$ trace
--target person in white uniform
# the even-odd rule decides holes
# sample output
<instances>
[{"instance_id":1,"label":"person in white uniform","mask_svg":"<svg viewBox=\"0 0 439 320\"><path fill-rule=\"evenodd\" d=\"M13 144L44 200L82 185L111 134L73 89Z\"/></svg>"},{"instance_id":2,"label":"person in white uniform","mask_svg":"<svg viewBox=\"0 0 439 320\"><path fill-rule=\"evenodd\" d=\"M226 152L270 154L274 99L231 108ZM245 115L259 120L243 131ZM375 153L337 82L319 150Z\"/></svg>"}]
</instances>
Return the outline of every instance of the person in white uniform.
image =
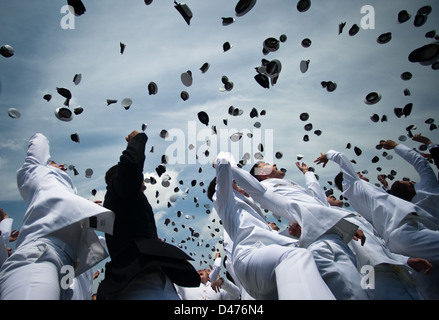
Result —
<instances>
[{"instance_id":1,"label":"person in white uniform","mask_svg":"<svg viewBox=\"0 0 439 320\"><path fill-rule=\"evenodd\" d=\"M420 177L420 181L415 183L408 181L403 181L399 180L394 182L391 187L391 193L406 200L414 203L432 215L435 219L435 223L439 224L439 182L433 169L427 159L423 157L420 153L402 144L399 144L392 140L387 140L380 143L383 148L387 150L393 150L403 159L412 165Z\"/></svg>"},{"instance_id":2,"label":"person in white uniform","mask_svg":"<svg viewBox=\"0 0 439 320\"><path fill-rule=\"evenodd\" d=\"M357 266L358 270L368 271L370 277L364 276L364 284L369 291L372 300L416 300L421 299L413 276L413 272L423 272L427 274L431 271L432 264L427 260L420 258L411 258L401 255L392 253L386 246L383 239L379 237L371 224L360 215L356 213L355 215L347 218L359 226L366 236L367 240L364 245L360 245L358 242L352 241L348 244L355 254L357 261ZM349 210L343 208L344 204L342 200L338 200L332 195L327 197L328 204L332 206L337 206L345 210ZM367 267L373 267L373 273L371 274ZM369 280L367 284L365 280Z\"/></svg>"},{"instance_id":3,"label":"person in white uniform","mask_svg":"<svg viewBox=\"0 0 439 320\"><path fill-rule=\"evenodd\" d=\"M0 268L6 260L11 254L11 248L8 247L8 243L16 240L18 236L19 232L12 230L13 219L9 217L7 213L2 209L0 207Z\"/></svg>"},{"instance_id":4,"label":"person in white uniform","mask_svg":"<svg viewBox=\"0 0 439 320\"><path fill-rule=\"evenodd\" d=\"M77 195L77 191L64 167L49 160L50 156L48 139L42 134L36 133L30 140L26 157L24 163L17 173L18 188L22 197L27 204L27 208L17 242L15 251L4 264L0 272L0 299L11 299L15 300L28 299L48 300L69 299L67 286L63 286L62 278L78 276L108 256L94 230L112 232L114 213L88 200Z\"/></svg>"},{"instance_id":5,"label":"person in white uniform","mask_svg":"<svg viewBox=\"0 0 439 320\"><path fill-rule=\"evenodd\" d=\"M234 180L263 208L286 219L291 224L296 223L301 226L301 235L299 241L299 246L312 252L315 262L322 277L336 298L341 300L354 299L369 300L367 293L361 286L361 276L356 267L356 261L353 253L347 245L359 233L358 226L344 219L352 213L350 213L326 206L322 200L317 196L312 188L304 188L293 182L284 179L285 173L277 169L276 165L259 162L253 167L250 173L236 166L232 167ZM298 166L304 174L308 186L314 184L315 177L313 173Z\"/></svg>"},{"instance_id":6,"label":"person in white uniform","mask_svg":"<svg viewBox=\"0 0 439 320\"><path fill-rule=\"evenodd\" d=\"M199 287L183 287L175 285L178 295L180 296L182 300L238 300L240 296L240 290L236 285L224 278L217 278L219 279L210 278L211 270L207 269L201 269L197 271L199 273L201 282Z\"/></svg>"},{"instance_id":7,"label":"person in white uniform","mask_svg":"<svg viewBox=\"0 0 439 320\"><path fill-rule=\"evenodd\" d=\"M260 300L268 299L291 300L333 300L334 296L321 277L310 251L306 249L296 247L297 241L281 235L271 229L256 207L253 201L239 192L234 188L232 168L236 167L235 161L230 153L220 152L214 163L216 171L216 182L210 184L208 194L214 202L215 208L224 226L233 243L232 256L233 270L246 292L255 299Z\"/></svg>"},{"instance_id":8,"label":"person in white uniform","mask_svg":"<svg viewBox=\"0 0 439 320\"><path fill-rule=\"evenodd\" d=\"M330 149L326 154L322 154L314 161L318 164L326 165L329 160L337 163L340 167L342 175L342 184L336 183L354 210L365 218L375 229L377 233L384 241L387 247L391 252L411 257L420 257L428 260L434 266L429 275L420 275L423 282L422 289L424 298L439 297L439 291L436 271L439 261L439 231L437 225L431 222L433 218L423 209L410 202L394 196L374 185L359 178L349 159L342 153ZM418 279L419 274L415 274Z\"/></svg>"}]
</instances>

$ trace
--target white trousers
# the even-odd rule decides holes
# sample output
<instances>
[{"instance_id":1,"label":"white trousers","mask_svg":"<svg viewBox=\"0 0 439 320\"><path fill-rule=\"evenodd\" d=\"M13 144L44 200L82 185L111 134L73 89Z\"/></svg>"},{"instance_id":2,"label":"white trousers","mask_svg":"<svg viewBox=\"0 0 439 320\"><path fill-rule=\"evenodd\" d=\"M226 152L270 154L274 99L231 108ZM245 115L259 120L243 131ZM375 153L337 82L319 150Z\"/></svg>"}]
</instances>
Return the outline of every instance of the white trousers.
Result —
<instances>
[{"instance_id":1,"label":"white trousers","mask_svg":"<svg viewBox=\"0 0 439 320\"><path fill-rule=\"evenodd\" d=\"M265 246L261 243L257 243L253 246L236 246L233 261L233 267L236 275L247 292L254 298L258 300L268 299L291 300L333 300L334 296L322 279L317 268L312 255L308 250L301 248L289 247L277 245L271 245Z\"/></svg>"},{"instance_id":2,"label":"white trousers","mask_svg":"<svg viewBox=\"0 0 439 320\"><path fill-rule=\"evenodd\" d=\"M52 300L69 299L69 293L71 296L71 290L63 290L61 287L61 279L68 274L61 274L61 269L63 265L68 265L72 266L71 251L63 242L55 238L43 238L31 242L18 248L5 262L0 272L0 300Z\"/></svg>"},{"instance_id":3,"label":"white trousers","mask_svg":"<svg viewBox=\"0 0 439 320\"><path fill-rule=\"evenodd\" d=\"M338 300L368 300L369 296L366 291L361 286L361 275L356 266L356 260L354 255L345 242L342 241L341 237L335 234L328 234L321 237L315 242L311 244L308 248L312 253L318 269L322 277L334 295Z\"/></svg>"}]
</instances>

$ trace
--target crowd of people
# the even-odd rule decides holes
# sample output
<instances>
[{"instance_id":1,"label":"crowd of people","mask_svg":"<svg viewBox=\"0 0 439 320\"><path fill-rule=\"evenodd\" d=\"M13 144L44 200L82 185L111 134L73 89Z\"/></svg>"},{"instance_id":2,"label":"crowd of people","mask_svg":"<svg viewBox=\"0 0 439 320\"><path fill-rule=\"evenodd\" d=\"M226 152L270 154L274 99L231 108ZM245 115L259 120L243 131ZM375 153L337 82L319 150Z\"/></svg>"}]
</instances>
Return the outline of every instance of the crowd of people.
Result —
<instances>
[{"instance_id":1,"label":"crowd of people","mask_svg":"<svg viewBox=\"0 0 439 320\"><path fill-rule=\"evenodd\" d=\"M102 205L80 197L65 168L51 160L48 139L42 134L35 134L30 140L24 163L17 173L18 189L28 207L20 231L11 230L12 220L4 211L0 210L0 300L44 299L53 300L294 300L425 300L439 299L439 181L429 161L439 166L438 146L422 135L415 135L412 139L428 146L430 154L426 155L390 140L379 142L384 149L393 151L413 166L419 175L420 181L395 181L390 187L384 177L380 177L383 187L371 183L358 172L343 153L332 150L320 154L314 163L326 166L330 160L340 167L340 172L334 179L335 185L349 201L350 210L332 195L325 193L314 173L304 162L295 164L305 177L305 187L285 178L285 173L274 165L258 161L249 172L243 169L228 152L219 152L213 164L216 173L207 190L207 197L212 201L224 228L224 258L217 254L213 269L196 270L191 263L193 259L177 247L162 241L158 237L153 210L145 194L143 175L147 137L144 132L134 131L126 136L127 148L123 150L118 164L108 170L105 177L107 191ZM92 268L108 257L105 276L95 294L91 291L96 274ZM283 231L266 219L262 208L288 221L289 226ZM16 241L16 248L12 253L8 246L9 241ZM106 237L98 237L96 231L104 232Z\"/></svg>"}]
</instances>

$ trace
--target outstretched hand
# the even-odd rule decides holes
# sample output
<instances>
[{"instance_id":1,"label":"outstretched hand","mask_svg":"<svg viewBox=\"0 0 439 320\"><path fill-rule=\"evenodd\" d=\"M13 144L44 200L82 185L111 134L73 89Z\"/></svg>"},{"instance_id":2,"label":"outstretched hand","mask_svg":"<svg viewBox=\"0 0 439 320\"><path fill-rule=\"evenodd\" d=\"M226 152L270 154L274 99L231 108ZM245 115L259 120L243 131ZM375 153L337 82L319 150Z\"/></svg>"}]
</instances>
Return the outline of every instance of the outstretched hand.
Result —
<instances>
[{"instance_id":1,"label":"outstretched hand","mask_svg":"<svg viewBox=\"0 0 439 320\"><path fill-rule=\"evenodd\" d=\"M133 131L129 134L129 135L125 137L125 140L129 143L138 133L139 135L139 131L135 130Z\"/></svg>"},{"instance_id":2,"label":"outstretched hand","mask_svg":"<svg viewBox=\"0 0 439 320\"><path fill-rule=\"evenodd\" d=\"M423 270L424 270L424 274L429 274L432 268L432 264L427 260L422 258L409 258L407 262L408 265L416 271L419 272Z\"/></svg>"},{"instance_id":3,"label":"outstretched hand","mask_svg":"<svg viewBox=\"0 0 439 320\"><path fill-rule=\"evenodd\" d=\"M328 162L328 158L327 158L326 154L324 154L320 153L321 156L317 158L314 162L317 164L319 164L323 163L323 168L325 167Z\"/></svg>"},{"instance_id":4,"label":"outstretched hand","mask_svg":"<svg viewBox=\"0 0 439 320\"><path fill-rule=\"evenodd\" d=\"M300 162L296 162L296 165L301 172L305 174L305 173L309 171L309 168L303 161L301 165Z\"/></svg>"}]
</instances>

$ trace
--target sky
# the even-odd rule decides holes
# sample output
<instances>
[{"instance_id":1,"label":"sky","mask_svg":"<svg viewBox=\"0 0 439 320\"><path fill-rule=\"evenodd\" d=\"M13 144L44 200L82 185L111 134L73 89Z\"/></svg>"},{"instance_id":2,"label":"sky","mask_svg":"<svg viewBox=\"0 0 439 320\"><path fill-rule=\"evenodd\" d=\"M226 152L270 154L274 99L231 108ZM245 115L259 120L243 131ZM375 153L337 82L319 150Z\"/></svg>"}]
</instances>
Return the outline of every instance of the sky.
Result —
<instances>
[{"instance_id":1,"label":"sky","mask_svg":"<svg viewBox=\"0 0 439 320\"><path fill-rule=\"evenodd\" d=\"M49 137L52 160L77 168L78 176L68 170L80 195L92 201L103 201L105 194L105 171L116 163L126 146L125 137L134 130L144 131L148 136L144 178L154 177L157 183L148 183L146 193L154 209L159 236L168 242L177 245L193 257L195 268L204 268L211 264L217 251L222 252L222 225L205 192L215 173L211 163L219 151L231 151L239 162L247 153L250 157L243 169L249 169L259 158L285 169L287 178L304 183L303 175L296 167L297 155L303 155L301 161L314 168L323 188L332 189L330 182L339 170L333 163L323 168L314 164L315 158L331 149L344 152L373 183L378 183L377 175L396 171L395 179L409 178L415 181L419 180L416 171L390 150L387 156L375 148L380 140L391 139L417 149L421 145L407 138L407 126L414 125L413 133L421 133L439 143L438 130L433 130L424 122L430 118L438 121L439 72L427 66L409 62L408 57L412 51L433 41L424 35L438 27L439 13L434 1L312 0L310 9L302 13L296 9L297 1L276 0L260 1L243 17L235 14L236 0L191 0L186 2L194 15L188 25L170 0L154 1L149 5L139 0L83 1L87 10L84 15L74 17L69 12L65 1L24 1L0 0L0 46L8 44L15 49L11 58L0 57L0 205L14 220L14 229L19 229L26 208L20 196L16 182L16 172L23 162L30 137L38 131ZM255 82L256 69L264 60L281 62L278 80L267 89ZM55 118L55 110L64 104L65 99L55 88L67 88L73 93L68 108L82 107L84 111L67 123ZM416 28L413 23L417 11L424 5L431 5L433 9L424 25ZM280 39L281 35L287 36L276 51L263 54L263 42L269 38ZM414 108L409 116L395 117L394 108L401 108L411 102ZM364 98L371 92L379 92L383 98L374 105L364 104ZM162 162L163 155L167 155L166 172L169 184L155 170ZM402 9L411 13L411 20L399 24L396 17ZM336 91L329 92L320 85L323 80L337 83ZM391 42L379 45L376 40L382 33L392 34ZM181 79L181 74L192 73L192 85L186 86ZM202 110L209 115L207 127L196 117ZM387 121L371 122L371 114L387 115ZM151 81L157 84L159 92L150 95L147 87ZM233 83L232 91L224 91L223 76ZM13 119L7 114L10 108L16 108L22 115ZM309 60L309 68L304 74L300 69L301 60ZM230 25L222 25L222 17L232 17L236 20ZM347 32L356 23L361 29L351 37ZM286 221L278 221L268 212L267 218L285 227ZM133 100L128 110L120 102L126 98ZM400 75L406 71L412 74L411 80L403 80ZM240 115L228 114L231 106L242 111ZM313 42L306 49L301 43L306 37ZM240 132L242 136L236 143L229 138ZM306 122L298 116L305 111L310 115ZM70 140L73 133L79 134L80 143ZM73 83L75 74L81 74L80 84ZM207 62L210 68L204 73L199 68ZM183 100L180 95L183 90L189 94L189 99ZM92 177L86 177L85 171L90 168L94 171ZM231 50L223 51L225 41L231 44ZM162 130L168 131L168 138L159 137ZM309 122L313 127L310 132L303 127ZM124 52L120 53L120 42L126 45ZM46 94L52 95L50 102L42 98ZM354 147L362 149L361 155L355 154ZM191 238L191 228L200 235ZM258 117L249 116L254 107ZM339 35L339 25L347 23ZM377 164L370 161L375 156L379 157ZM107 99L118 100L107 106ZM166 217L173 221L165 226ZM410 95L404 95L404 89L409 89ZM302 140L307 133L309 141Z\"/></svg>"}]
</instances>

